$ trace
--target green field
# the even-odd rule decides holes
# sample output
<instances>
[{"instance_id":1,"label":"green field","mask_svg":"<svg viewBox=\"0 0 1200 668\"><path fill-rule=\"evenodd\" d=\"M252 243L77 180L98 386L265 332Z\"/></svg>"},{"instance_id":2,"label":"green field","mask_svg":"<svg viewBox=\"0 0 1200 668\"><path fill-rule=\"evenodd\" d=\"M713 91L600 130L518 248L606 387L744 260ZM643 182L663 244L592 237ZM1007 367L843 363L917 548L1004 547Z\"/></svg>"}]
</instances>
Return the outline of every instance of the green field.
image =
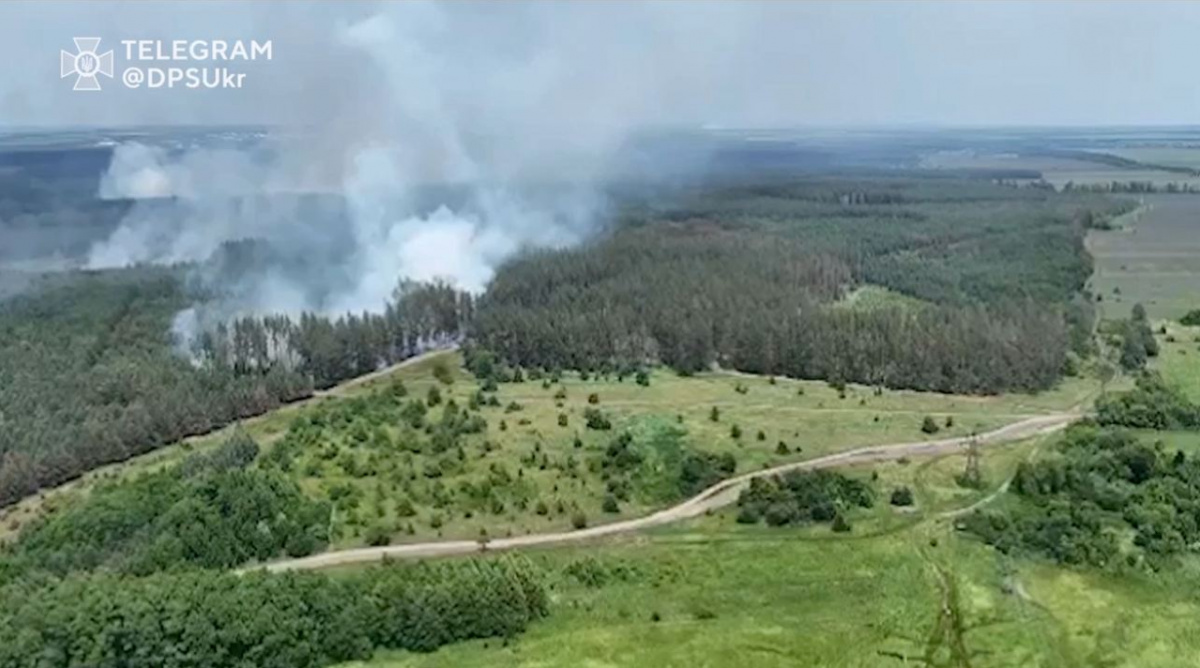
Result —
<instances>
[{"instance_id":1,"label":"green field","mask_svg":"<svg viewBox=\"0 0 1200 668\"><path fill-rule=\"evenodd\" d=\"M1157 337L1160 343L1161 351L1158 359L1153 362L1152 366L1161 372L1168 382L1179 387L1194 401L1200 401L1200 327L1184 327L1174 323L1167 323L1168 335ZM1196 300L1200 302L1200 293L1196 293Z\"/></svg>"},{"instance_id":2,"label":"green field","mask_svg":"<svg viewBox=\"0 0 1200 668\"><path fill-rule=\"evenodd\" d=\"M1134 304L1141 302L1152 318L1175 319L1200 304L1200 198L1190 195L1150 195L1144 197L1145 208L1127 228L1113 231L1092 231L1088 237L1088 248L1095 258L1096 270L1091 282L1093 292L1102 297L1105 318L1125 318Z\"/></svg>"},{"instance_id":3,"label":"green field","mask_svg":"<svg viewBox=\"0 0 1200 668\"><path fill-rule=\"evenodd\" d=\"M370 532L386 534L395 543L445 538L495 537L569 529L580 512L593 524L644 515L679 498L669 471L686 452L731 453L739 473L865 445L933 439L989 430L1031 415L1061 411L1085 402L1096 391L1094 381L1068 378L1056 390L1038 395L971 397L848 386L843 394L825 383L717 372L684 378L665 370L654 370L647 386L637 385L632 377L582 380L577 373L564 374L558 384L545 379L501 384L495 394L497 406L474 411L488 422L484 433L462 436L461 447L448 453L407 452L399 427L401 405L392 402L377 420L388 435L388 447L359 446L353 436L369 429L351 422L327 429L295 455L289 472L312 497L341 499L333 521L335 547L362 545ZM450 353L414 363L395 373L321 399L244 422L244 428L269 451L285 435L296 418L353 409L353 401L387 393L394 379L403 380L409 399L424 399L431 387L438 387L444 401L428 411L433 422L451 400L464 409L480 385L459 367L460 357ZM109 481L173 463L225 440L227 430L90 474L63 489L28 500L8 510L0 529L9 534L40 512L66 506L100 481ZM603 508L608 489L597 467L608 444L627 430L647 459L633 477L633 490L614 513ZM612 420L612 430L598 431L585 428L584 411L597 408ZM440 360L453 371L448 385L433 379L432 368ZM921 423L928 414L944 427L935 435L922 434ZM733 439L735 424L742 436Z\"/></svg>"},{"instance_id":4,"label":"green field","mask_svg":"<svg viewBox=\"0 0 1200 668\"><path fill-rule=\"evenodd\" d=\"M917 512L901 512L884 503L852 515L853 532L837 535L827 528L773 529L736 525L730 511L617 543L534 553L555 581L551 616L511 643L470 642L427 655L399 653L380 656L366 665L383 668L506 666L894 666L912 665L996 667L1146 666L1153 667L1200 665L1200 605L1188 592L1197 578L1187 571L1153 580L1132 580L1004 558L986 546L954 532L950 512L990 498L989 491L967 491L954 485L953 476L963 468L963 457L955 456L922 463L880 465L876 487L884 492L899 483L916 490ZM991 487L999 485L1020 460L1046 444L1030 442L985 452L983 467ZM584 562L611 574L609 584L589 587L564 573Z\"/></svg>"}]
</instances>

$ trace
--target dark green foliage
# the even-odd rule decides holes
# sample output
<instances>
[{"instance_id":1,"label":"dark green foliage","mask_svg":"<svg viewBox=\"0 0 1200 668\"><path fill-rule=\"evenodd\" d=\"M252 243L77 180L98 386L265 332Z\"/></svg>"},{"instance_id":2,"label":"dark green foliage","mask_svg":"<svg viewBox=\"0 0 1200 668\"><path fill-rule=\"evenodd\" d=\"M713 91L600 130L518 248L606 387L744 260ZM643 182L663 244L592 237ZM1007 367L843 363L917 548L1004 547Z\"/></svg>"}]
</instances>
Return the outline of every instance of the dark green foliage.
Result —
<instances>
[{"instance_id":1,"label":"dark green foliage","mask_svg":"<svg viewBox=\"0 0 1200 668\"><path fill-rule=\"evenodd\" d=\"M104 567L124 572L142 574L186 564L212 568L236 566L251 561L264 561L282 554L304 556L326 545L330 506L307 499L295 484L276 473L235 468L202 469L186 464L175 469L148 474L134 481L97 489L86 501L37 523L29 524L11 551L11 561L23 570L46 570L58 573Z\"/></svg>"},{"instance_id":2,"label":"dark green foliage","mask_svg":"<svg viewBox=\"0 0 1200 668\"><path fill-rule=\"evenodd\" d=\"M682 496L692 496L730 476L736 469L736 461L731 453L716 454L703 452L688 452L684 457L680 466L679 479L679 491Z\"/></svg>"},{"instance_id":3,"label":"dark green foliage","mask_svg":"<svg viewBox=\"0 0 1200 668\"><path fill-rule=\"evenodd\" d=\"M1190 311L1182 317L1181 317L1179 322L1183 325L1188 326L1200 326L1200 309L1195 309Z\"/></svg>"},{"instance_id":4,"label":"dark green foliage","mask_svg":"<svg viewBox=\"0 0 1200 668\"><path fill-rule=\"evenodd\" d=\"M881 178L873 181L828 178L707 187L688 192L678 201L628 207L612 236L583 247L529 254L503 267L480 302L474 329L481 343L513 363L580 368L635 366L658 360L685 374L708 369L715 361L742 371L940 391L985 393L1049 388L1060 376L1067 351L1085 346L1095 314L1080 292L1092 270L1077 215L1084 209L1103 216L1126 206L1097 196L1005 187L953 179ZM889 307L869 310L831 307L848 285L876 284L930 302L926 308Z\"/></svg>"},{"instance_id":5,"label":"dark green foliage","mask_svg":"<svg viewBox=\"0 0 1200 668\"><path fill-rule=\"evenodd\" d=\"M603 499L602 504L602 510L607 513L615 514L620 512L620 507L617 498L612 494L606 494Z\"/></svg>"},{"instance_id":6,"label":"dark green foliage","mask_svg":"<svg viewBox=\"0 0 1200 668\"><path fill-rule=\"evenodd\" d=\"M0 591L0 665L15 668L40 668L44 666L207 666L211 668L313 668L348 661L369 659L376 647L427 652L449 643L474 638L513 637L547 612L547 597L538 573L526 560L506 558L378 567L358 574L334 578L316 574L221 574L203 571L136 578L109 574L13 584Z\"/></svg>"},{"instance_id":7,"label":"dark green foliage","mask_svg":"<svg viewBox=\"0 0 1200 668\"><path fill-rule=\"evenodd\" d=\"M783 441L778 441L775 451L777 455L786 455L790 453L790 449L787 444Z\"/></svg>"},{"instance_id":8,"label":"dark green foliage","mask_svg":"<svg viewBox=\"0 0 1200 668\"><path fill-rule=\"evenodd\" d=\"M441 392L437 386L431 386L428 391L427 394L426 402L429 407L433 407L441 403L442 399Z\"/></svg>"},{"instance_id":9,"label":"dark green foliage","mask_svg":"<svg viewBox=\"0 0 1200 668\"><path fill-rule=\"evenodd\" d=\"M601 410L593 408L587 408L584 412L585 424L588 429L599 430L608 430L612 428L612 424L609 418Z\"/></svg>"},{"instance_id":10,"label":"dark green foliage","mask_svg":"<svg viewBox=\"0 0 1200 668\"><path fill-rule=\"evenodd\" d=\"M720 412L719 407L713 406L710 411L709 417L711 422L719 422L720 418Z\"/></svg>"},{"instance_id":11,"label":"dark green foliage","mask_svg":"<svg viewBox=\"0 0 1200 668\"><path fill-rule=\"evenodd\" d=\"M742 430L738 424L731 425L730 434L733 439L740 439L742 435Z\"/></svg>"},{"instance_id":12,"label":"dark green foliage","mask_svg":"<svg viewBox=\"0 0 1200 668\"><path fill-rule=\"evenodd\" d=\"M761 517L771 526L831 522L847 509L857 507L871 507L874 503L874 493L868 484L835 472L823 471L790 472L779 476L752 479L749 487L739 495L738 503L740 507L738 522L752 523Z\"/></svg>"},{"instance_id":13,"label":"dark green foliage","mask_svg":"<svg viewBox=\"0 0 1200 668\"><path fill-rule=\"evenodd\" d=\"M1118 395L1105 397L1096 402L1096 419L1099 424L1144 429L1166 430L1171 429L1200 429L1200 406L1192 402L1176 388L1167 385L1158 373L1144 373L1138 378L1134 390Z\"/></svg>"},{"instance_id":14,"label":"dark green foliage","mask_svg":"<svg viewBox=\"0 0 1200 668\"><path fill-rule=\"evenodd\" d=\"M581 511L577 511L572 514L571 521L572 527L576 530L580 530L587 527L588 523L586 515Z\"/></svg>"},{"instance_id":15,"label":"dark green foliage","mask_svg":"<svg viewBox=\"0 0 1200 668\"><path fill-rule=\"evenodd\" d=\"M597 393L591 393L588 395L587 402L590 404L595 405L599 403L599 397Z\"/></svg>"},{"instance_id":16,"label":"dark green foliage","mask_svg":"<svg viewBox=\"0 0 1200 668\"><path fill-rule=\"evenodd\" d=\"M1041 554L1062 563L1104 566L1146 560L1151 566L1162 567L1200 540L1200 527L1194 519L1200 515L1200 463L1162 452L1162 447L1147 445L1128 432L1084 424L1071 427L1052 456L1020 464L1009 490L1019 501L1003 510L978 511L961 522L961 527L976 534L1005 552L1026 551ZM1122 547L1126 532L1133 533L1133 542Z\"/></svg>"},{"instance_id":17,"label":"dark green foliage","mask_svg":"<svg viewBox=\"0 0 1200 668\"><path fill-rule=\"evenodd\" d=\"M564 428L568 426L569 422L567 414L563 413L559 413L557 421L559 426Z\"/></svg>"},{"instance_id":18,"label":"dark green foliage","mask_svg":"<svg viewBox=\"0 0 1200 668\"><path fill-rule=\"evenodd\" d=\"M890 499L891 506L911 506L914 502L914 497L911 489L906 486L902 486L894 489L891 494Z\"/></svg>"},{"instance_id":19,"label":"dark green foliage","mask_svg":"<svg viewBox=\"0 0 1200 668\"><path fill-rule=\"evenodd\" d=\"M172 323L197 297L186 292L180 268L140 267L113 271L63 273L44 280L37 288L0 303L0 415L4 415L4 429L0 429L0 507L45 487L62 483L102 464L121 461L188 436L208 432L236 420L266 412L322 388L400 360L415 352L411 340L458 334L470 309L470 297L443 285L407 285L383 315L346 316L337 320L306 314L297 322L281 316L241 318L200 334L189 350L172 336Z\"/></svg>"},{"instance_id":20,"label":"dark green foliage","mask_svg":"<svg viewBox=\"0 0 1200 668\"><path fill-rule=\"evenodd\" d=\"M650 386L650 378L649 373L644 370L637 370L635 378L636 384L646 387Z\"/></svg>"},{"instance_id":21,"label":"dark green foliage","mask_svg":"<svg viewBox=\"0 0 1200 668\"><path fill-rule=\"evenodd\" d=\"M313 383L301 375L276 366L270 369L198 368L173 350L170 331L173 316L188 304L175 270L143 267L129 270L64 274L48 280L43 288L0 302L0 413L4 420L0 435L0 507L45 487L60 484L100 465L120 461L190 435L203 433L242 417L258 414L311 393Z\"/></svg>"},{"instance_id":22,"label":"dark green foliage","mask_svg":"<svg viewBox=\"0 0 1200 668\"><path fill-rule=\"evenodd\" d=\"M932 416L925 416L921 425L921 430L923 433L931 435L939 432L941 428Z\"/></svg>"},{"instance_id":23,"label":"dark green foliage","mask_svg":"<svg viewBox=\"0 0 1200 668\"><path fill-rule=\"evenodd\" d=\"M448 365L443 361L439 361L434 364L432 371L432 374L436 380L445 385L451 385L453 382L453 378L452 373Z\"/></svg>"}]
</instances>

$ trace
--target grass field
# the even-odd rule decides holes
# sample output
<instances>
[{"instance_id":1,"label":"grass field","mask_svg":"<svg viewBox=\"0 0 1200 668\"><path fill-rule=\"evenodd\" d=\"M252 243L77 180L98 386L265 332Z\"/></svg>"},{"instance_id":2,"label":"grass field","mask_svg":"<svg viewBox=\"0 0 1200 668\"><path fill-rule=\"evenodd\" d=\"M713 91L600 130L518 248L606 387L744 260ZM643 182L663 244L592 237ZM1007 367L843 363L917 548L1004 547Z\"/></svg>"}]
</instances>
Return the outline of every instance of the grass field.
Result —
<instances>
[{"instance_id":1,"label":"grass field","mask_svg":"<svg viewBox=\"0 0 1200 668\"><path fill-rule=\"evenodd\" d=\"M1138 580L1063 569L1038 562L1006 559L984 545L955 533L949 513L990 497L990 491L963 490L952 481L965 464L959 455L921 463L880 465L876 487L883 492L900 483L916 490L917 512L900 512L883 502L851 516L853 532L838 535L826 528L776 529L735 524L732 510L619 543L533 553L555 582L551 616L511 643L472 642L425 655L399 653L380 656L366 665L376 668L411 668L495 666L813 666L846 667L923 665L984 668L1118 666L1159 668L1200 665L1200 605L1192 594L1197 578L1186 571L1155 579ZM1028 442L986 452L982 465L991 488L1003 483L1019 461L1047 444ZM590 587L565 574L583 563L610 574L608 585Z\"/></svg>"},{"instance_id":2,"label":"grass field","mask_svg":"<svg viewBox=\"0 0 1200 668\"><path fill-rule=\"evenodd\" d=\"M1091 284L1094 293L1102 296L1105 318L1128 318L1129 309L1136 303L1142 302L1153 319L1176 319L1191 309L1200 308L1200 197L1192 195L1151 195L1144 198L1146 207L1128 228L1114 231L1092 231L1088 237L1088 247L1097 262Z\"/></svg>"},{"instance_id":3,"label":"grass field","mask_svg":"<svg viewBox=\"0 0 1200 668\"><path fill-rule=\"evenodd\" d=\"M1167 336L1157 336L1160 343L1160 355L1152 364L1153 368L1159 370L1168 382L1181 388L1193 401L1200 402L1200 327L1184 327L1175 323L1167 323L1168 332ZM1196 295L1196 299L1200 302L1200 290Z\"/></svg>"},{"instance_id":4,"label":"grass field","mask_svg":"<svg viewBox=\"0 0 1200 668\"><path fill-rule=\"evenodd\" d=\"M654 370L648 388L636 384L633 378L582 381L577 374L565 374L559 384L532 380L501 385L496 395L500 407L479 410L488 423L485 433L465 437L460 462L432 480L427 472L447 458L395 450L356 449L344 428L301 452L290 472L307 492L317 497L354 496L354 504L334 514L335 547L363 544L369 527L384 526L393 542L479 537L484 529L492 537L568 529L581 511L592 524L643 515L672 501L668 493L635 493L620 503L618 512L604 512L606 485L594 467L615 435L628 430L648 457L638 478L651 488L658 461L664 469L679 452L732 453L741 472L865 445L941 438L988 430L1030 415L1062 411L1086 401L1095 391L1095 382L1070 378L1053 391L1037 395L971 397L900 391L875 392L874 388L849 386L843 394L823 383L715 372L684 379L666 370ZM438 386L445 402L466 406L479 385L460 368L457 354L440 356L453 370L453 383L444 386L432 377L433 358L304 406L293 406L245 423L244 428L269 451L297 417L388 389L393 379L403 379L411 398L425 397L430 387ZM92 473L63 489L28 500L9 510L0 526L8 534L37 513L72 502L95 484L178 462L188 454L219 444L227 435L227 430ZM506 486L499 505L484 499L466 502L467 482L477 491L481 485ZM614 423L610 432L585 429L583 414L588 407L602 410ZM928 414L945 427L936 435L923 434L919 426ZM440 406L430 409L430 418L440 415ZM587 403L590 394L597 394L598 404ZM713 408L719 410L719 421L710 419ZM568 426L559 426L560 415L565 415ZM741 438L731 436L736 424ZM387 426L395 441L399 433ZM521 410L508 412L514 402Z\"/></svg>"}]
</instances>

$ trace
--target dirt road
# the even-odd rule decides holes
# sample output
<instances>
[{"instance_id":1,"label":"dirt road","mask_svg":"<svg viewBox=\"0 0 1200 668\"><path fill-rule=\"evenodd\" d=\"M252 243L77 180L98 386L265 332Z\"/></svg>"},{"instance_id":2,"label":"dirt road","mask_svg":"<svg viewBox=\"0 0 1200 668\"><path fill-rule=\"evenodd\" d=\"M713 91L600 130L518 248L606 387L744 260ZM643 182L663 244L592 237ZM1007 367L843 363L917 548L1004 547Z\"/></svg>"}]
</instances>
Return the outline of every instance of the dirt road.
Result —
<instances>
[{"instance_id":1,"label":"dirt road","mask_svg":"<svg viewBox=\"0 0 1200 668\"><path fill-rule=\"evenodd\" d=\"M943 440L871 446L742 474L716 484L682 503L641 518L601 525L576 531L540 534L491 540L486 546L486 551L499 551L525 547L570 543L641 530L699 516L710 510L734 503L740 491L751 479L796 470L812 470L858 464L949 454L963 449L970 438L953 438ZM457 540L332 551L297 559L284 560L254 567L245 570L265 569L273 572L322 568L377 561L387 558L424 558L468 554L482 551L478 541ZM975 437L981 446L1020 440L1062 429L1082 416L1075 413L1062 413L1025 419Z\"/></svg>"}]
</instances>

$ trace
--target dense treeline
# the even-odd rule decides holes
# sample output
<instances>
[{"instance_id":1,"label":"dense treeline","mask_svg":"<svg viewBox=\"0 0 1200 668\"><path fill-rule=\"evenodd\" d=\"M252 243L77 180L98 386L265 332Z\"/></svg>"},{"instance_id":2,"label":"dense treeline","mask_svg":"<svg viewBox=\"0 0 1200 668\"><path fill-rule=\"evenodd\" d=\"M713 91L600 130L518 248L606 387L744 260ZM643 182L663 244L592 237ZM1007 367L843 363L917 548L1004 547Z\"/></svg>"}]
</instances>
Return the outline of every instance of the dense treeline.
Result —
<instances>
[{"instance_id":1,"label":"dense treeline","mask_svg":"<svg viewBox=\"0 0 1200 668\"><path fill-rule=\"evenodd\" d=\"M45 279L36 287L0 303L0 493L0 507L46 487L58 485L100 465L126 459L190 435L200 434L310 395L314 389L381 368L431 345L457 339L470 316L471 298L445 285L403 283L384 314L331 318L305 313L297 322L284 317L245 318L200 335L194 360L179 352L180 342L172 339L172 324L193 298L183 284L181 268L139 267L117 271L69 273Z\"/></svg>"},{"instance_id":2,"label":"dense treeline","mask_svg":"<svg viewBox=\"0 0 1200 668\"><path fill-rule=\"evenodd\" d=\"M835 472L819 471L791 472L768 478L753 478L748 488L741 492L737 502L739 507L738 522L752 524L762 521L771 526L832 522L835 530L844 531L850 528L844 512L855 507L868 508L874 506L875 492L867 483Z\"/></svg>"},{"instance_id":3,"label":"dense treeline","mask_svg":"<svg viewBox=\"0 0 1200 668\"><path fill-rule=\"evenodd\" d=\"M1002 510L981 510L963 520L960 527L975 533L1004 552L1025 551L1041 554L1062 563L1110 566L1123 562L1134 566L1144 561L1155 568L1167 564L1171 558L1191 550L1200 537L1200 463L1181 452L1167 453L1160 444L1148 445L1128 432L1084 424L1071 427L1053 456L1020 464L1009 490L1020 501Z\"/></svg>"},{"instance_id":4,"label":"dense treeline","mask_svg":"<svg viewBox=\"0 0 1200 668\"><path fill-rule=\"evenodd\" d=\"M202 571L135 577L105 574L16 583L0 589L0 665L8 667L128 666L174 668L205 666L212 668L311 668L370 657L376 647L428 652L448 643L473 638L512 637L547 613L547 597L538 572L524 559L506 558L405 566L391 565L337 578L314 574L269 575L264 573L237 575Z\"/></svg>"},{"instance_id":5,"label":"dense treeline","mask_svg":"<svg viewBox=\"0 0 1200 668\"><path fill-rule=\"evenodd\" d=\"M308 499L294 483L280 474L248 468L259 452L256 444L240 432L211 453L194 454L175 467L97 489L86 500L25 527L18 540L2 557L12 575L41 569L59 574L101 568L125 573L144 574L183 565L217 568L233 567L252 560L263 561L282 554L304 556L327 544L330 505Z\"/></svg>"},{"instance_id":6,"label":"dense treeline","mask_svg":"<svg viewBox=\"0 0 1200 668\"><path fill-rule=\"evenodd\" d=\"M1147 372L1140 375L1132 391L1102 398L1096 402L1096 419L1099 424L1141 429L1167 430L1176 429L1200 429L1200 406L1192 402L1177 388L1168 385L1158 373Z\"/></svg>"},{"instance_id":7,"label":"dense treeline","mask_svg":"<svg viewBox=\"0 0 1200 668\"><path fill-rule=\"evenodd\" d=\"M471 295L444 282L422 283L402 281L382 313L347 314L336 319L304 312L297 320L282 315L241 317L203 331L194 343L193 352L206 368L228 370L238 375L256 374L269 376L278 370L288 373L298 373L318 388L326 388L344 380L375 371L431 347L457 342L462 336L472 316L473 302Z\"/></svg>"},{"instance_id":8,"label":"dense treeline","mask_svg":"<svg viewBox=\"0 0 1200 668\"><path fill-rule=\"evenodd\" d=\"M8 504L40 488L61 483L102 464L125 459L191 434L202 433L242 417L258 414L311 392L311 384L301 376L277 370L263 375L238 375L228 370L197 368L173 351L170 330L172 318L187 302L176 270L142 267L114 272L80 272L57 277L39 288L0 303L0 415L4 415L0 438L0 505Z\"/></svg>"},{"instance_id":9,"label":"dense treeline","mask_svg":"<svg viewBox=\"0 0 1200 668\"><path fill-rule=\"evenodd\" d=\"M1200 187L1188 182L1176 182L1158 183L1151 181L1115 181L1077 184L1071 182L1066 183L1063 188L1064 192L1078 192L1124 194L1153 194L1157 193L1178 194L1200 194Z\"/></svg>"},{"instance_id":10,"label":"dense treeline","mask_svg":"<svg viewBox=\"0 0 1200 668\"><path fill-rule=\"evenodd\" d=\"M1122 210L1126 204L1038 191L1014 190L984 183L932 179L865 182L836 181L748 186L707 191L672 208L634 209L611 237L583 248L531 254L502 268L477 307L475 338L513 364L536 367L595 369L628 367L661 361L687 373L718 363L747 371L939 391L989 393L1010 389L1033 390L1048 388L1062 374L1069 350L1085 353L1094 312L1080 292L1092 268L1082 242L1087 220ZM851 285L874 283L931 302L930 309L895 307L866 310L830 308Z\"/></svg>"}]
</instances>

